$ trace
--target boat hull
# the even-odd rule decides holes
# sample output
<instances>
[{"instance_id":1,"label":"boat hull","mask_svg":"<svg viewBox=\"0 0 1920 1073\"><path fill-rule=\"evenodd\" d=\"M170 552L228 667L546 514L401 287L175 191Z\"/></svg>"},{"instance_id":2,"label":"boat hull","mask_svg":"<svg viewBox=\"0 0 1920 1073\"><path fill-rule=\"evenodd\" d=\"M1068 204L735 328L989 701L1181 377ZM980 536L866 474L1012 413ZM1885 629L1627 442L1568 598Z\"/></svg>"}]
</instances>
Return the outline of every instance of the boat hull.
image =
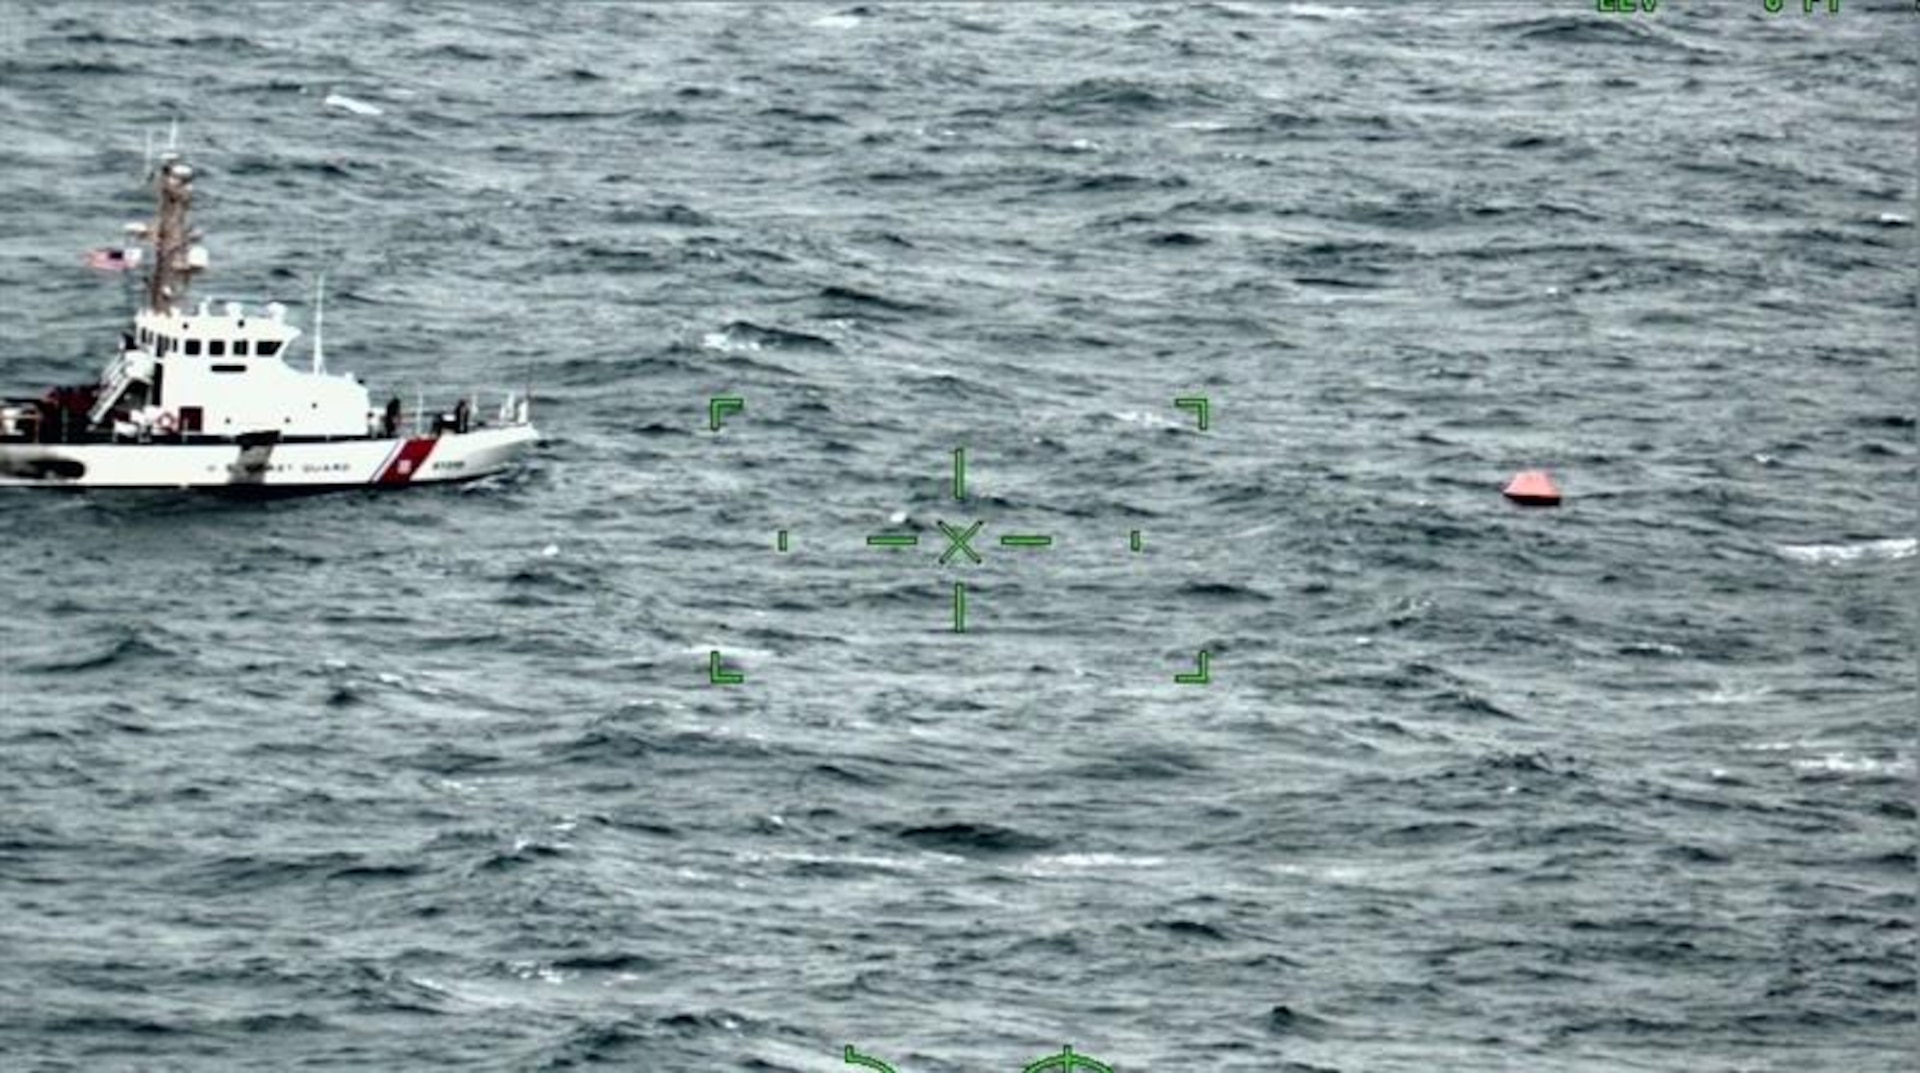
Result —
<instances>
[{"instance_id":1,"label":"boat hull","mask_svg":"<svg viewBox=\"0 0 1920 1073\"><path fill-rule=\"evenodd\" d=\"M423 437L279 442L37 444L0 442L0 487L108 489L190 489L290 493L435 484L472 480L500 472L540 437L531 425L517 424Z\"/></svg>"}]
</instances>

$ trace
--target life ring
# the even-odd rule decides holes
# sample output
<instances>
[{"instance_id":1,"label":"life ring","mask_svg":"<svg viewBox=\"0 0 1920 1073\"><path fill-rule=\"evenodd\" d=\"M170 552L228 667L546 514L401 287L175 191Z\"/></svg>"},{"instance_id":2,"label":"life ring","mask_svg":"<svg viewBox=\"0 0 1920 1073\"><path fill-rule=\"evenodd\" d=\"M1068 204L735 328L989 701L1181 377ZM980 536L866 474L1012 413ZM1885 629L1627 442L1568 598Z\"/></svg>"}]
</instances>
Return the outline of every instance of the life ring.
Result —
<instances>
[{"instance_id":1,"label":"life ring","mask_svg":"<svg viewBox=\"0 0 1920 1073\"><path fill-rule=\"evenodd\" d=\"M173 413L164 411L158 415L155 424L157 431L163 435L173 435L177 430L177 421Z\"/></svg>"}]
</instances>

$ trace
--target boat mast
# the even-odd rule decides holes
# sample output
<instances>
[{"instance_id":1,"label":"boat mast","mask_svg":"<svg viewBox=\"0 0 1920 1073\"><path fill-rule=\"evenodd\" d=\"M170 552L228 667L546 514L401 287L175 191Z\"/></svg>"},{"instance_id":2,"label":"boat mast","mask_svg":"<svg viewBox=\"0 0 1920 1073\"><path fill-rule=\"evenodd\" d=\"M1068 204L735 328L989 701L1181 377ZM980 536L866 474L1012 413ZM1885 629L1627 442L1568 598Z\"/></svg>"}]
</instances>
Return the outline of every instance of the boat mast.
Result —
<instances>
[{"instance_id":1,"label":"boat mast","mask_svg":"<svg viewBox=\"0 0 1920 1073\"><path fill-rule=\"evenodd\" d=\"M189 229L188 217L192 196L193 168L181 161L177 152L169 151L160 155L160 166L154 175L158 204L152 235L153 263L148 279L147 308L159 314L175 306L184 298L191 275L206 265L205 251L192 243L197 236Z\"/></svg>"},{"instance_id":2,"label":"boat mast","mask_svg":"<svg viewBox=\"0 0 1920 1073\"><path fill-rule=\"evenodd\" d=\"M313 323L314 327L314 337L311 350L311 370L314 375L325 373L325 363L323 343L323 325L325 274L323 270L319 275L316 287Z\"/></svg>"}]
</instances>

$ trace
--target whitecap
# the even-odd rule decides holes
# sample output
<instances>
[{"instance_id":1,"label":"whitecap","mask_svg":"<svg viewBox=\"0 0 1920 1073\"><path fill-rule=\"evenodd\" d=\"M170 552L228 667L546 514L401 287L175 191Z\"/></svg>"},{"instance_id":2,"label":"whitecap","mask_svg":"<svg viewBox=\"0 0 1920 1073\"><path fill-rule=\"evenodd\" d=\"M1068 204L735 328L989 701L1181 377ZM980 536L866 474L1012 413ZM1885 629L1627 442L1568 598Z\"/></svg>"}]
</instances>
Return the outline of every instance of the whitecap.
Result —
<instances>
[{"instance_id":1,"label":"whitecap","mask_svg":"<svg viewBox=\"0 0 1920 1073\"><path fill-rule=\"evenodd\" d=\"M1710 692L1700 695L1703 703L1719 706L1743 704L1765 697L1773 691L1766 686L1739 686L1723 682Z\"/></svg>"},{"instance_id":2,"label":"whitecap","mask_svg":"<svg viewBox=\"0 0 1920 1073\"><path fill-rule=\"evenodd\" d=\"M1094 870L1137 870L1160 867L1166 864L1166 858L1151 856L1132 856L1100 852L1089 852L1041 856L1030 861L1023 870L1030 874L1043 875Z\"/></svg>"},{"instance_id":3,"label":"whitecap","mask_svg":"<svg viewBox=\"0 0 1920 1073\"><path fill-rule=\"evenodd\" d=\"M1882 539L1844 544L1785 544L1776 546L1777 553L1792 561L1817 565L1832 565L1860 560L1897 560L1912 557L1920 547L1920 538L1908 537Z\"/></svg>"},{"instance_id":4,"label":"whitecap","mask_svg":"<svg viewBox=\"0 0 1920 1073\"><path fill-rule=\"evenodd\" d=\"M1811 758L1796 760L1791 763L1795 771L1807 775L1859 775L1879 777L1905 776L1913 771L1911 758L1898 756L1889 760L1839 752L1834 752Z\"/></svg>"},{"instance_id":5,"label":"whitecap","mask_svg":"<svg viewBox=\"0 0 1920 1073\"><path fill-rule=\"evenodd\" d=\"M549 984L561 984L565 979L565 975L549 964L527 961L515 961L509 963L508 968L520 980L540 980Z\"/></svg>"},{"instance_id":6,"label":"whitecap","mask_svg":"<svg viewBox=\"0 0 1920 1073\"><path fill-rule=\"evenodd\" d=\"M1336 20L1350 20L1371 14L1356 7L1345 6L1335 7L1311 3L1299 3L1286 9L1291 16L1331 21Z\"/></svg>"},{"instance_id":7,"label":"whitecap","mask_svg":"<svg viewBox=\"0 0 1920 1073\"><path fill-rule=\"evenodd\" d=\"M761 658L770 659L775 655L771 650L748 647L735 642L716 642L709 644L699 644L682 647L676 650L683 654L707 657L712 651L720 651L730 667L732 660L736 658L751 659Z\"/></svg>"},{"instance_id":8,"label":"whitecap","mask_svg":"<svg viewBox=\"0 0 1920 1073\"><path fill-rule=\"evenodd\" d=\"M383 114L383 110L372 104L338 93L329 93L323 100L323 106L357 115L368 116L378 116Z\"/></svg>"},{"instance_id":9,"label":"whitecap","mask_svg":"<svg viewBox=\"0 0 1920 1073\"><path fill-rule=\"evenodd\" d=\"M706 332L702 337L701 346L705 349L726 352L754 352L763 349L760 341L749 338L737 338L727 331Z\"/></svg>"},{"instance_id":10,"label":"whitecap","mask_svg":"<svg viewBox=\"0 0 1920 1073\"><path fill-rule=\"evenodd\" d=\"M1655 655L1673 657L1685 656L1685 650L1678 646L1664 642L1635 642L1623 646L1620 651L1624 654L1633 655Z\"/></svg>"},{"instance_id":11,"label":"whitecap","mask_svg":"<svg viewBox=\"0 0 1920 1073\"><path fill-rule=\"evenodd\" d=\"M1896 227L1911 226L1913 218L1897 213L1888 212L1879 214L1876 218L1876 222L1884 226Z\"/></svg>"},{"instance_id":12,"label":"whitecap","mask_svg":"<svg viewBox=\"0 0 1920 1073\"><path fill-rule=\"evenodd\" d=\"M1165 416L1156 413L1136 411L1119 411L1110 413L1110 417L1123 422L1151 427L1172 428L1186 428L1190 422L1177 422Z\"/></svg>"}]
</instances>

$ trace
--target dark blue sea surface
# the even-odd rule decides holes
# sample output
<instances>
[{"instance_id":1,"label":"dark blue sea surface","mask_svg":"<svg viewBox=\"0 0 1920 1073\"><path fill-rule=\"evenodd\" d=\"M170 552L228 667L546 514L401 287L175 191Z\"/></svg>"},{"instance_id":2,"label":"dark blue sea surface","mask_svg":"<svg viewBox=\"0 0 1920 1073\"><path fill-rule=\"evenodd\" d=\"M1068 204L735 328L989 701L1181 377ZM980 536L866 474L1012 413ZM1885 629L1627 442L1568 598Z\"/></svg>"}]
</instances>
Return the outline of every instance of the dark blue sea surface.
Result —
<instances>
[{"instance_id":1,"label":"dark blue sea surface","mask_svg":"<svg viewBox=\"0 0 1920 1073\"><path fill-rule=\"evenodd\" d=\"M532 387L545 443L511 475L459 488L248 503L164 495L0 494L0 1070L842 1070L848 1043L906 1073L1014 1070L1067 1046L1123 1071L1878 1071L1910 1068L1916 1033L1916 88L1920 17L1904 0L1768 15L1758 0L1613 15L1569 3L17 4L0 7L0 389L27 394L96 374L132 300L78 261L143 213L142 148L177 116L214 262L198 293L307 304L326 271L328 360L407 400ZM1521 468L1550 468L1567 503L1530 512L1498 493ZM983 528L942 566L942 525ZM967 632L953 632L953 585L967 586ZM707 400L744 400L715 434ZM1175 398L1209 398L1207 430ZM1210 683L1176 684L1208 652Z\"/></svg>"}]
</instances>

